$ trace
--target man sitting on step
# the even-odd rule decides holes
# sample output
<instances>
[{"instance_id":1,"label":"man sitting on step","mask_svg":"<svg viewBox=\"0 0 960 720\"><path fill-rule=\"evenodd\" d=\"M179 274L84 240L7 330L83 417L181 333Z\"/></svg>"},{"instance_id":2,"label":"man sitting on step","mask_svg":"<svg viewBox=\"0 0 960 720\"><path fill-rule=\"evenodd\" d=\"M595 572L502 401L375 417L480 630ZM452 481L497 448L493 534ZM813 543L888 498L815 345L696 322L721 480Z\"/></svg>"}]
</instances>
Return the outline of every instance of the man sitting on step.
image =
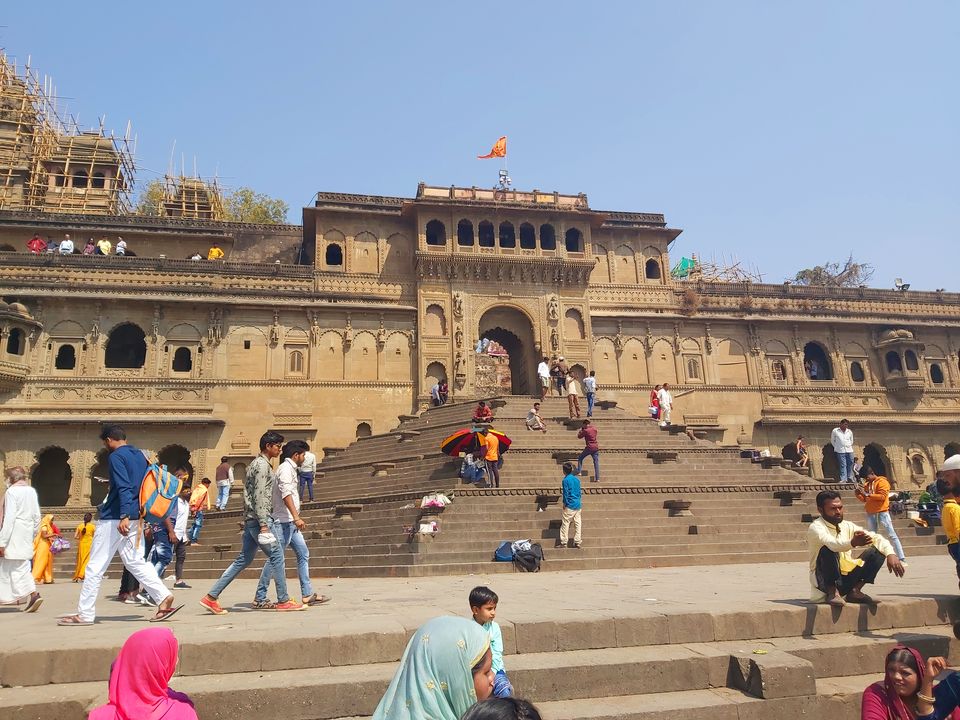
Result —
<instances>
[{"instance_id":1,"label":"man sitting on step","mask_svg":"<svg viewBox=\"0 0 960 720\"><path fill-rule=\"evenodd\" d=\"M491 410L484 401L479 401L477 408L475 408L474 414L472 419L475 424L489 423L493 421L494 418Z\"/></svg>"},{"instance_id":2,"label":"man sitting on step","mask_svg":"<svg viewBox=\"0 0 960 720\"><path fill-rule=\"evenodd\" d=\"M818 494L816 500L820 517L812 522L807 532L812 603L826 603L841 608L846 602L872 604L879 602L862 592L863 585L874 581L885 561L889 572L903 578L905 569L890 543L880 535L866 531L850 521L844 520L843 503L838 492L825 490ZM869 548L856 559L852 554L852 549L858 547Z\"/></svg>"}]
</instances>

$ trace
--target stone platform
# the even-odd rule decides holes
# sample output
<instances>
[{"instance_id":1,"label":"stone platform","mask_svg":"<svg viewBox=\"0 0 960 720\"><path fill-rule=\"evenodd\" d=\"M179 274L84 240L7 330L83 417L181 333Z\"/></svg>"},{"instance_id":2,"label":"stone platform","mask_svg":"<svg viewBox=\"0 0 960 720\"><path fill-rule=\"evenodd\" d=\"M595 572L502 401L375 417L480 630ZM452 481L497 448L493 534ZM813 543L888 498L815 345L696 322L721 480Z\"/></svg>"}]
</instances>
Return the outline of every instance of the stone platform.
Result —
<instances>
[{"instance_id":1,"label":"stone platform","mask_svg":"<svg viewBox=\"0 0 960 720\"><path fill-rule=\"evenodd\" d=\"M884 602L876 608L852 606L839 610L808 604L807 565L798 562L526 574L320 580L315 589L334 596L330 604L291 614L252 611L242 606L252 599L254 582L239 579L220 600L235 611L221 618L207 614L196 604L210 582L197 580L177 597L187 605L170 625L181 641L181 661L173 686L192 695L203 720L240 720L271 716L280 708L288 720L325 720L370 716L388 682L411 632L425 620L439 614L468 615L466 596L473 585L488 584L501 595L497 619L503 628L507 669L519 695L532 699L551 720L597 719L664 720L685 716L705 720L817 719L856 720L862 688L881 676L883 657L897 640L960 662L960 646L950 626L960 612L953 564L945 554L910 559L907 577L900 581L884 573L872 592ZM5 640L0 647L0 718L80 720L91 705L105 701L109 666L125 637L146 625L147 610L101 598L95 627L58 628L53 617L74 608L79 586L60 582L43 588L45 604L36 616L0 608ZM115 574L103 586L114 592L119 580Z\"/></svg>"}]
</instances>

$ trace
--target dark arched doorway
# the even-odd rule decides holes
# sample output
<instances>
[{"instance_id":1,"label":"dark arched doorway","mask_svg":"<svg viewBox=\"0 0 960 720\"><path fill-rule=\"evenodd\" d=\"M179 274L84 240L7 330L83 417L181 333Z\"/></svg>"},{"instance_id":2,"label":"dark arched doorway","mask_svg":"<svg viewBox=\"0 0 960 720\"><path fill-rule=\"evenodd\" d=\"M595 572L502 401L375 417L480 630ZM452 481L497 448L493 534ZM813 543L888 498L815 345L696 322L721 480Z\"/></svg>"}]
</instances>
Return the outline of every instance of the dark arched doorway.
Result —
<instances>
[{"instance_id":1,"label":"dark arched doorway","mask_svg":"<svg viewBox=\"0 0 960 720\"><path fill-rule=\"evenodd\" d=\"M893 479L890 473L892 469L887 453L884 447L876 443L870 443L864 449L863 466L872 468L877 475L886 477L892 481Z\"/></svg>"},{"instance_id":2,"label":"dark arched doorway","mask_svg":"<svg viewBox=\"0 0 960 720\"><path fill-rule=\"evenodd\" d=\"M69 453L62 448L54 446L46 448L37 453L37 463L33 468L31 474L31 483L37 493L40 506L65 506L69 498L72 475L72 471L69 465Z\"/></svg>"},{"instance_id":3,"label":"dark arched doorway","mask_svg":"<svg viewBox=\"0 0 960 720\"><path fill-rule=\"evenodd\" d=\"M102 480L109 480L109 469L108 462L109 452L105 449L99 451L96 456L96 462L91 470L90 477L91 482L90 491L90 504L95 506L100 504L106 496L109 486L108 482Z\"/></svg>"},{"instance_id":4,"label":"dark arched doorway","mask_svg":"<svg viewBox=\"0 0 960 720\"><path fill-rule=\"evenodd\" d=\"M831 443L822 447L822 454L823 458L821 463L822 477L826 481L838 482L840 476L839 465L835 451Z\"/></svg>"},{"instance_id":5,"label":"dark arched doorway","mask_svg":"<svg viewBox=\"0 0 960 720\"><path fill-rule=\"evenodd\" d=\"M501 306L492 308L483 314L478 325L478 338L496 342L505 354L494 356L494 362L506 364L509 369L509 383L511 394L520 395L530 394L535 386L533 382L537 361L532 326L528 317L521 311L515 308ZM485 353L479 353L475 358L475 367L488 364L490 359ZM475 382L475 392L479 395L488 394L483 391L491 381L486 380L482 382ZM502 394L504 390L491 388L490 394Z\"/></svg>"},{"instance_id":6,"label":"dark arched doorway","mask_svg":"<svg viewBox=\"0 0 960 720\"><path fill-rule=\"evenodd\" d=\"M186 448L180 445L174 444L165 447L158 452L157 456L159 465L165 465L170 472L175 472L180 469L184 469L188 472L191 483L195 483L194 473L194 469L190 461L191 454Z\"/></svg>"},{"instance_id":7,"label":"dark arched doorway","mask_svg":"<svg viewBox=\"0 0 960 720\"><path fill-rule=\"evenodd\" d=\"M804 348L804 366L805 372L810 380L833 380L832 366L827 354L823 347L815 342L808 342Z\"/></svg>"},{"instance_id":8,"label":"dark arched doorway","mask_svg":"<svg viewBox=\"0 0 960 720\"><path fill-rule=\"evenodd\" d=\"M944 458L945 460L955 455L960 454L960 443L955 442L951 442L946 444L944 450Z\"/></svg>"}]
</instances>

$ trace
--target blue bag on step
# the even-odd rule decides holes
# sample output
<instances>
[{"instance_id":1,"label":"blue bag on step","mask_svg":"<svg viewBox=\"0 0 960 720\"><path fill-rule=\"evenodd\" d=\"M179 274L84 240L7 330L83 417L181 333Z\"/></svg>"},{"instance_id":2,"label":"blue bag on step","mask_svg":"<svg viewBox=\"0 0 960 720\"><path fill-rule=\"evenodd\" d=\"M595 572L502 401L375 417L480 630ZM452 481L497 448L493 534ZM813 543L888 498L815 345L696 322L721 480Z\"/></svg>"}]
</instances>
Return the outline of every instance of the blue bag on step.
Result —
<instances>
[{"instance_id":1,"label":"blue bag on step","mask_svg":"<svg viewBox=\"0 0 960 720\"><path fill-rule=\"evenodd\" d=\"M501 562L512 562L514 557L511 541L502 541L498 546L494 554L494 560Z\"/></svg>"}]
</instances>

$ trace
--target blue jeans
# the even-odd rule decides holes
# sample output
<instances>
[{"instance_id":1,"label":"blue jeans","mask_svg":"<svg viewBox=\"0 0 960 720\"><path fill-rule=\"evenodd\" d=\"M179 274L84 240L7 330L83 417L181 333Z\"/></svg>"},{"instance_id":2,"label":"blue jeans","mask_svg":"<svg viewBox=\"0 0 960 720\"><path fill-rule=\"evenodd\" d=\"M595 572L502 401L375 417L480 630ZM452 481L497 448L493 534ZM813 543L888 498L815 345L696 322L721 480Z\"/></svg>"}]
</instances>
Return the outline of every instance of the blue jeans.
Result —
<instances>
[{"instance_id":1,"label":"blue jeans","mask_svg":"<svg viewBox=\"0 0 960 720\"><path fill-rule=\"evenodd\" d=\"M594 408L595 400L596 393L588 392L586 393L587 407L587 417L592 417Z\"/></svg>"},{"instance_id":2,"label":"blue jeans","mask_svg":"<svg viewBox=\"0 0 960 720\"><path fill-rule=\"evenodd\" d=\"M155 533L153 551L149 558L161 579L164 571L173 558L173 545L170 541L165 529Z\"/></svg>"},{"instance_id":3,"label":"blue jeans","mask_svg":"<svg viewBox=\"0 0 960 720\"><path fill-rule=\"evenodd\" d=\"M277 536L283 548L292 547L296 556L298 573L302 598L309 598L313 593L312 586L309 575L309 551L303 535L292 522L277 522L274 527L281 534ZM267 600L267 592L270 580L273 575L271 564L266 564L262 571L255 595L255 600L261 602Z\"/></svg>"},{"instance_id":4,"label":"blue jeans","mask_svg":"<svg viewBox=\"0 0 960 720\"><path fill-rule=\"evenodd\" d=\"M839 466L840 482L855 481L856 479L853 472L854 458L853 453L836 453Z\"/></svg>"},{"instance_id":5,"label":"blue jeans","mask_svg":"<svg viewBox=\"0 0 960 720\"><path fill-rule=\"evenodd\" d=\"M247 520L244 526L241 553L231 565L227 568L208 594L212 599L217 599L226 587L244 570L252 563L258 548L266 555L273 572L273 578L276 583L278 602L283 603L289 600L286 584L283 546L278 535L281 530L278 524L271 522L267 526L269 531L278 537L278 541L268 546L259 545L258 538L260 527L256 520Z\"/></svg>"},{"instance_id":6,"label":"blue jeans","mask_svg":"<svg viewBox=\"0 0 960 720\"><path fill-rule=\"evenodd\" d=\"M595 477L594 481L599 482L600 480L599 450L593 450L585 449L579 454L576 475L579 476L582 471L583 460L588 456L592 456L595 473Z\"/></svg>"},{"instance_id":7,"label":"blue jeans","mask_svg":"<svg viewBox=\"0 0 960 720\"><path fill-rule=\"evenodd\" d=\"M309 492L309 500L313 502L313 492L314 472L298 472L299 480L299 493L302 500L305 488Z\"/></svg>"},{"instance_id":8,"label":"blue jeans","mask_svg":"<svg viewBox=\"0 0 960 720\"><path fill-rule=\"evenodd\" d=\"M499 698L507 698L513 696L513 687L504 670L498 670L494 677L493 696Z\"/></svg>"},{"instance_id":9,"label":"blue jeans","mask_svg":"<svg viewBox=\"0 0 960 720\"><path fill-rule=\"evenodd\" d=\"M231 486L229 485L225 485L221 486L218 486L218 494L215 506L222 510L226 508L229 498Z\"/></svg>"},{"instance_id":10,"label":"blue jeans","mask_svg":"<svg viewBox=\"0 0 960 720\"><path fill-rule=\"evenodd\" d=\"M878 521L894 548L897 555L900 560L904 560L905 558L902 546L894 528L890 514L888 511L877 513L867 513L867 521L868 529L872 532L878 532Z\"/></svg>"},{"instance_id":11,"label":"blue jeans","mask_svg":"<svg viewBox=\"0 0 960 720\"><path fill-rule=\"evenodd\" d=\"M198 510L195 515L194 521L193 525L188 533L188 540L192 543L196 543L203 525L204 514L204 510Z\"/></svg>"}]
</instances>

